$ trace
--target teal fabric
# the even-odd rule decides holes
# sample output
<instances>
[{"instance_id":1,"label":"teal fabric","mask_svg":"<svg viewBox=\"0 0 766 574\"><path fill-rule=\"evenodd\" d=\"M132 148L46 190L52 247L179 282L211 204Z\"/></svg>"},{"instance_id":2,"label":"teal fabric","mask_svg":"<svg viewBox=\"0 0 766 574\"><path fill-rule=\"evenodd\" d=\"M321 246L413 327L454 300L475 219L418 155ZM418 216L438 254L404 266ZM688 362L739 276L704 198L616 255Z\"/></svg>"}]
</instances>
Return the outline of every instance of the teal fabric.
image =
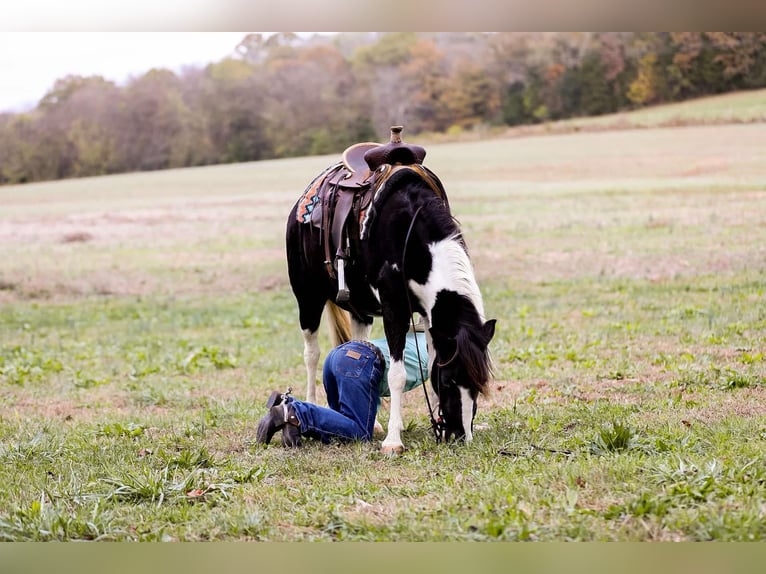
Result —
<instances>
[{"instance_id":1,"label":"teal fabric","mask_svg":"<svg viewBox=\"0 0 766 574\"><path fill-rule=\"evenodd\" d=\"M407 333L404 354L404 362L406 373L406 379L405 392L417 387L423 383L423 378L420 371L428 379L428 352L426 346L426 340L425 333ZM390 361L390 354L388 344L385 338L369 341L381 349L386 361L386 366L379 385L380 395L386 397L390 396L387 380ZM420 358L420 363L421 367L418 366L418 355Z\"/></svg>"}]
</instances>

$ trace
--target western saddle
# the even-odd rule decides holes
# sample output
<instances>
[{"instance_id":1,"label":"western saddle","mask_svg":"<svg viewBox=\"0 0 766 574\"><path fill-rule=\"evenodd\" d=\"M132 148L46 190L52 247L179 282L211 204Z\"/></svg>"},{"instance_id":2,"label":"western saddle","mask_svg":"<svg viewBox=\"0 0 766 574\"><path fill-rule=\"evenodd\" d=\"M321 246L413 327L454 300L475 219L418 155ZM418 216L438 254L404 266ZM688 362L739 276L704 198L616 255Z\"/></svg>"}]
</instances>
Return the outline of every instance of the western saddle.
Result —
<instances>
[{"instance_id":1,"label":"western saddle","mask_svg":"<svg viewBox=\"0 0 766 574\"><path fill-rule=\"evenodd\" d=\"M386 144L365 142L352 145L343 152L342 161L329 168L310 185L307 194L315 188L318 202L310 215L310 222L321 230L325 256L325 264L330 276L338 279L338 292L336 300L340 304L349 302L350 294L345 278L345 264L352 256L360 240L359 225L349 226L352 215L360 225L372 203L376 193L391 176L400 169L409 168L418 172L433 190L435 194L447 202L443 187L437 177L421 164L427 152L423 147L402 142L401 135L403 126L391 126L390 141Z\"/></svg>"}]
</instances>

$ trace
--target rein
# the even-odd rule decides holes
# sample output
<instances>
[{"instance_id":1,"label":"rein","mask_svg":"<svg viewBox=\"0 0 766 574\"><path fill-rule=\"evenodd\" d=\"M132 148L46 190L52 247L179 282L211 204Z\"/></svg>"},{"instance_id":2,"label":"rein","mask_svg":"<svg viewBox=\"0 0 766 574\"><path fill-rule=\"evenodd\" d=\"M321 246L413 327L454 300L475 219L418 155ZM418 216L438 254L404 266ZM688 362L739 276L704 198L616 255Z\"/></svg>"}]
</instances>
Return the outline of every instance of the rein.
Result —
<instances>
[{"instance_id":1,"label":"rein","mask_svg":"<svg viewBox=\"0 0 766 574\"><path fill-rule=\"evenodd\" d=\"M446 428L441 411L441 407L439 408L438 419L434 417L434 410L431 404L426 387L426 377L423 371L420 351L417 336L415 329L414 313L405 274L405 265L407 248L414 225L418 215L423 206L421 205L415 212L410 223L405 240L402 256L402 275L406 297L407 299L413 333L415 333L415 346L420 374L425 397L430 419L432 430L437 443L443 442L445 438ZM436 363L438 367L445 366L454 360L457 355L457 348L456 353L450 360L445 363ZM441 382L437 380L437 388ZM436 395L440 395L439 389Z\"/></svg>"}]
</instances>

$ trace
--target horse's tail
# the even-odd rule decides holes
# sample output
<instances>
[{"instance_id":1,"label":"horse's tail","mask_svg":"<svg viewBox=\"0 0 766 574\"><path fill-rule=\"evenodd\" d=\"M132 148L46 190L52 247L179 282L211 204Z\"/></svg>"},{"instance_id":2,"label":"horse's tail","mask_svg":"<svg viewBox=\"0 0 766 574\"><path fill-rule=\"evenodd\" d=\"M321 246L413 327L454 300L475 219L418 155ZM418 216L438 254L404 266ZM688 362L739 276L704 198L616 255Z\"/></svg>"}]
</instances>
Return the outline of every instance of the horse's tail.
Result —
<instances>
[{"instance_id":1,"label":"horse's tail","mask_svg":"<svg viewBox=\"0 0 766 574\"><path fill-rule=\"evenodd\" d=\"M328 323L331 342L334 347L351 340L351 328L349 314L331 301L327 301L325 306L326 314L329 320Z\"/></svg>"}]
</instances>

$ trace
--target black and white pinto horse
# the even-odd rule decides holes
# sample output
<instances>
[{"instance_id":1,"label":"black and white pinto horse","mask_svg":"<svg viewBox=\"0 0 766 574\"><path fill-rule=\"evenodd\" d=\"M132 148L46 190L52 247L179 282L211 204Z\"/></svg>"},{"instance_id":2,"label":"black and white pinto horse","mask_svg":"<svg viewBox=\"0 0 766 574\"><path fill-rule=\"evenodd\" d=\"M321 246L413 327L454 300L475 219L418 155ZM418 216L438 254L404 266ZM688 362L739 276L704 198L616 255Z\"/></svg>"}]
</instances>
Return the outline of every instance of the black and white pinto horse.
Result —
<instances>
[{"instance_id":1,"label":"black and white pinto horse","mask_svg":"<svg viewBox=\"0 0 766 574\"><path fill-rule=\"evenodd\" d=\"M406 376L403 353L412 313L419 312L425 323L433 412L439 414L446 440L455 439L471 442L478 395L486 392L491 373L488 345L494 334L495 320L485 321L483 301L459 225L452 215L445 197L439 197L423 176L423 169L397 165L391 168L391 174L375 191L371 205L358 225L361 239L345 266L345 276L351 299L338 305L350 313L350 330L333 342L338 343L349 338L368 340L374 315L381 315L390 353L388 384L390 391L390 411L387 434L382 443L382 453L397 454L404 450L401 435L403 428L401 408ZM296 219L297 203L289 215L286 232L289 279L299 307L299 319L304 338L304 360L307 370L307 401L316 402L316 373L320 353L317 334L325 305L336 333L342 333L341 316L349 317L335 306L339 283L328 271L321 242L321 231Z\"/></svg>"}]
</instances>

